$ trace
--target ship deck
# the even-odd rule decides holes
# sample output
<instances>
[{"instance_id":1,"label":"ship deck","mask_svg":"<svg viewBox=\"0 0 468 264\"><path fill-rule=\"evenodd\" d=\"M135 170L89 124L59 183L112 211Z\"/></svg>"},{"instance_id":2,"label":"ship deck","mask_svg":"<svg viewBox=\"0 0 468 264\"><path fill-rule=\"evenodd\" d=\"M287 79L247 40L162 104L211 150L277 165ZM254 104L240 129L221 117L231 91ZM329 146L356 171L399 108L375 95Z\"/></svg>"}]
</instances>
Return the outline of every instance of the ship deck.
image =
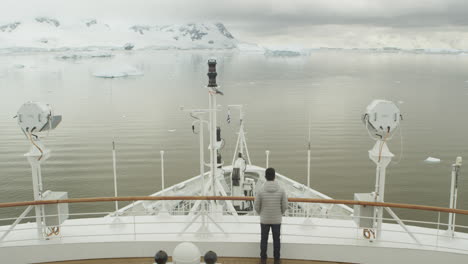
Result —
<instances>
[{"instance_id":1,"label":"ship deck","mask_svg":"<svg viewBox=\"0 0 468 264\"><path fill-rule=\"evenodd\" d=\"M120 258L118 259L97 259L81 260L67 261L53 262L49 262L35 263L38 264L154 264L154 258ZM259 264L259 258L247 258L225 257L219 257L217 263L224 264ZM285 259L281 259L282 264L349 264L344 262L329 262L323 261L303 260ZM267 264L273 264L273 259L268 259ZM169 262L173 261L170 257Z\"/></svg>"},{"instance_id":2,"label":"ship deck","mask_svg":"<svg viewBox=\"0 0 468 264\"><path fill-rule=\"evenodd\" d=\"M146 263L158 250L162 249L169 253L182 241L189 241L195 243L202 253L212 249L220 256L247 257L247 258L225 258L219 263L254 263L259 253L259 216L245 216L236 218L232 216L212 216L221 230L213 223L200 234L201 218L189 225L194 219L189 216L160 216L129 216L101 218L69 219L62 225L60 237L52 237L48 240L37 240L37 230L34 223L21 224L0 244L0 255L10 263L44 263L67 260L94 259L93 261L72 261L56 263L75 263L92 264L122 263L123 258L128 263ZM417 243L397 224L384 223L381 241L364 239L361 231L351 219L340 219L284 217L282 227L282 256L289 260L282 263L440 263L445 262L454 263L465 263L468 259L468 234L456 232L455 238L447 237L442 230L412 226L407 227L417 237L421 244ZM314 260L326 262L303 262L299 260ZM272 253L271 237L268 252Z\"/></svg>"}]
</instances>

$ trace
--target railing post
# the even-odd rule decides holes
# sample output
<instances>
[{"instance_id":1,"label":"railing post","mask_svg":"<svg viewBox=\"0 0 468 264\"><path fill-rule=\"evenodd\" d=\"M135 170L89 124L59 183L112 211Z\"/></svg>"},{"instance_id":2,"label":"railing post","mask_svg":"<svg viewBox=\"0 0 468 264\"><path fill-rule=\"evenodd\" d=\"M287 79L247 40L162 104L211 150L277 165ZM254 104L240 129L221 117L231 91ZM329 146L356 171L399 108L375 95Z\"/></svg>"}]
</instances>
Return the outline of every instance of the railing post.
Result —
<instances>
[{"instance_id":1,"label":"railing post","mask_svg":"<svg viewBox=\"0 0 468 264\"><path fill-rule=\"evenodd\" d=\"M135 201L132 201L132 209L133 223L133 227L134 241L136 241L136 227L135 214L133 212L134 207L135 203Z\"/></svg>"},{"instance_id":2,"label":"railing post","mask_svg":"<svg viewBox=\"0 0 468 264\"><path fill-rule=\"evenodd\" d=\"M162 150L160 151L161 161L161 187L163 191L165 188L165 183L164 166L164 150Z\"/></svg>"},{"instance_id":3,"label":"railing post","mask_svg":"<svg viewBox=\"0 0 468 264\"><path fill-rule=\"evenodd\" d=\"M436 250L438 247L439 233L440 227L439 229L440 223L440 210L438 213L437 229L436 244Z\"/></svg>"},{"instance_id":4,"label":"railing post","mask_svg":"<svg viewBox=\"0 0 468 264\"><path fill-rule=\"evenodd\" d=\"M450 198L450 209L456 209L457 205L458 182L458 180L462 163L462 159L461 157L457 157L455 164L452 165L451 181ZM452 237L453 237L455 232L455 222L456 214L452 213L449 213L448 222L448 235Z\"/></svg>"},{"instance_id":5,"label":"railing post","mask_svg":"<svg viewBox=\"0 0 468 264\"><path fill-rule=\"evenodd\" d=\"M59 205L61 204L57 203L56 206L57 204L57 213L59 226L58 227L58 233L61 240L62 237L62 232L61 217Z\"/></svg>"},{"instance_id":6,"label":"railing post","mask_svg":"<svg viewBox=\"0 0 468 264\"><path fill-rule=\"evenodd\" d=\"M117 177L116 164L116 154L115 143L113 140L112 145L112 155L113 169L114 187L114 196L117 197L118 197ZM115 201L115 210L118 211L118 201Z\"/></svg>"}]
</instances>

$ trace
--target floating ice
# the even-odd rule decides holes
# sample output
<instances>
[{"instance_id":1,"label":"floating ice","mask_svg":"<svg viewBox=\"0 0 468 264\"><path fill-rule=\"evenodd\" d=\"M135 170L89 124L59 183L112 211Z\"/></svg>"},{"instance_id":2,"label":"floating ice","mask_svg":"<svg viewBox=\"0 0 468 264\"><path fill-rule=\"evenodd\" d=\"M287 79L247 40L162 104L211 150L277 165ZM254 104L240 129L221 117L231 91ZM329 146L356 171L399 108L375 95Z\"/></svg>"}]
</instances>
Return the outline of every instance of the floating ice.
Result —
<instances>
[{"instance_id":1,"label":"floating ice","mask_svg":"<svg viewBox=\"0 0 468 264\"><path fill-rule=\"evenodd\" d=\"M439 163L441 160L437 158L431 157L429 157L424 160L424 161L428 163Z\"/></svg>"},{"instance_id":2,"label":"floating ice","mask_svg":"<svg viewBox=\"0 0 468 264\"><path fill-rule=\"evenodd\" d=\"M265 55L270 56L287 57L291 57L300 56L302 55L301 52L289 50L267 50L265 53Z\"/></svg>"},{"instance_id":3,"label":"floating ice","mask_svg":"<svg viewBox=\"0 0 468 264\"><path fill-rule=\"evenodd\" d=\"M98 70L94 72L93 73L94 76L102 78L115 78L131 76L136 76L143 75L143 72L132 66L128 65L113 65L109 67L106 67L108 68Z\"/></svg>"},{"instance_id":4,"label":"floating ice","mask_svg":"<svg viewBox=\"0 0 468 264\"><path fill-rule=\"evenodd\" d=\"M112 53L108 52L79 52L77 53L68 53L60 55L56 57L57 59L70 60L86 59L95 58L107 58L115 56Z\"/></svg>"},{"instance_id":5,"label":"floating ice","mask_svg":"<svg viewBox=\"0 0 468 264\"><path fill-rule=\"evenodd\" d=\"M243 42L241 42L237 44L237 48L239 51L246 52L254 52L265 53L265 48L262 47L256 44Z\"/></svg>"},{"instance_id":6,"label":"floating ice","mask_svg":"<svg viewBox=\"0 0 468 264\"><path fill-rule=\"evenodd\" d=\"M402 100L398 101L398 104L403 104L404 102L405 101L400 101Z\"/></svg>"},{"instance_id":7,"label":"floating ice","mask_svg":"<svg viewBox=\"0 0 468 264\"><path fill-rule=\"evenodd\" d=\"M268 56L290 57L302 56L306 55L310 55L310 50L307 50L302 47L294 46L271 46L267 48L265 48L265 55Z\"/></svg>"},{"instance_id":8,"label":"floating ice","mask_svg":"<svg viewBox=\"0 0 468 264\"><path fill-rule=\"evenodd\" d=\"M454 49L437 49L434 48L430 49L425 49L426 54L427 53L440 54L459 54L463 52L462 50Z\"/></svg>"},{"instance_id":9,"label":"floating ice","mask_svg":"<svg viewBox=\"0 0 468 264\"><path fill-rule=\"evenodd\" d=\"M175 132L177 130L175 129L169 129L168 132Z\"/></svg>"}]
</instances>

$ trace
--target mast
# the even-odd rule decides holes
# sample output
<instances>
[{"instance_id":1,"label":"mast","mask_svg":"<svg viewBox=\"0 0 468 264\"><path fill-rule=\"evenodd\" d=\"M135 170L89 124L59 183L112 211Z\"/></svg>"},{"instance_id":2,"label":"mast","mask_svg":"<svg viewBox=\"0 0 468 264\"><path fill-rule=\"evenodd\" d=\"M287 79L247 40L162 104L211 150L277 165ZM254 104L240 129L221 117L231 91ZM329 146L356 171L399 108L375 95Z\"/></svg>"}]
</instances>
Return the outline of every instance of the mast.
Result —
<instances>
[{"instance_id":1,"label":"mast","mask_svg":"<svg viewBox=\"0 0 468 264\"><path fill-rule=\"evenodd\" d=\"M217 108L216 96L219 94L223 95L223 93L217 89L218 87L216 80L217 75L216 68L216 64L217 64L215 59L208 59L208 71L207 75L209 79L209 82L207 86L209 95L209 108L211 111L209 112L210 132L210 160L212 187L212 195L215 196L216 194L216 183L215 179L217 175L217 171L218 161L217 163L218 155L218 150L220 146L217 140L217 116L216 112Z\"/></svg>"}]
</instances>

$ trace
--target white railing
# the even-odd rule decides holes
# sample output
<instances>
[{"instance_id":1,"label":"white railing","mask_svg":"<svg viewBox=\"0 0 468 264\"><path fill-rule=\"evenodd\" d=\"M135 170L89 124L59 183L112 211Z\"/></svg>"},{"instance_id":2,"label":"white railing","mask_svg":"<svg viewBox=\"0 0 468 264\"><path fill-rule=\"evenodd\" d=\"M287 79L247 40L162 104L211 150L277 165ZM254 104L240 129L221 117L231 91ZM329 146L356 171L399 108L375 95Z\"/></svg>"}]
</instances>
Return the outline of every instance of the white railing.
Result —
<instances>
[{"instance_id":1,"label":"white railing","mask_svg":"<svg viewBox=\"0 0 468 264\"><path fill-rule=\"evenodd\" d=\"M363 229L354 224L349 224L352 216L335 215L331 214L322 215L317 213L305 215L303 210L297 210L299 203L334 203L338 204L365 203L353 201L327 201L312 199L294 199L290 200L290 217L301 217L306 220L311 218L312 222L283 221L283 238L290 237L296 237L320 239L337 239L348 241L355 244L374 241L391 245L410 246L435 250L455 251L468 254L468 226L456 225L457 232L455 238L446 232L449 226L445 223L441 223L441 213L451 213L468 214L468 211L443 208L411 205L402 205L375 203L370 203L367 205L384 205L388 207L404 208L414 210L434 211L436 221L400 220L407 228L399 228L402 224L396 225L384 224L382 230L383 238L375 239L375 230ZM0 236L3 240L0 246L8 246L35 241L41 241L45 239L65 241L76 238L115 238L138 241L143 236L158 235L191 235L196 234L217 236L218 235L227 235L259 236L258 227L252 232L246 232L242 230L231 230L226 233L220 230L211 232L196 232L188 230L181 234L183 228L190 224L199 225L204 224L200 218L193 223L194 216L188 215L192 208L188 207L183 210L176 210L173 218L144 217L146 210L133 210L131 215L126 216L120 215L113 217L119 221L98 221L115 212L97 212L75 213L68 214L70 218L87 218L91 220L79 225L78 221L68 220L60 228L60 233L43 237L37 236L37 228L35 224L20 224L20 222L31 222L36 220L35 216L23 216L19 218L6 218L0 219L0 223L7 223L11 225L1 227ZM222 227L239 224L239 217L230 215L228 210L214 210L209 206L207 213L212 215L216 214L229 215L229 217L215 218L216 224ZM77 203L81 199L71 199L62 201L47 201L1 204L0 207L26 206L30 207L39 204ZM164 231L153 232L145 228L145 225L170 225L176 223L181 224L179 229L169 228ZM92 232L77 234L67 231L79 230L82 226L94 230L100 227L109 227L112 232ZM325 230L330 232L295 232L293 227L304 225L313 225L316 229ZM150 200L192 200L193 197L158 197ZM246 218L241 220L241 224L258 226L258 218ZM111 202L115 199L103 198L85 199L85 202ZM116 199L129 201L134 204L138 199L120 197ZM384 223L393 223L398 222L393 218L383 218ZM227 200L234 197L221 198L217 197L210 197L209 200ZM321 218L332 218L332 222ZM194 200L202 200L203 198L198 197ZM125 227L121 229L115 228L116 226ZM364 216L360 219L369 219ZM297 215L294 210L298 211Z\"/></svg>"}]
</instances>

